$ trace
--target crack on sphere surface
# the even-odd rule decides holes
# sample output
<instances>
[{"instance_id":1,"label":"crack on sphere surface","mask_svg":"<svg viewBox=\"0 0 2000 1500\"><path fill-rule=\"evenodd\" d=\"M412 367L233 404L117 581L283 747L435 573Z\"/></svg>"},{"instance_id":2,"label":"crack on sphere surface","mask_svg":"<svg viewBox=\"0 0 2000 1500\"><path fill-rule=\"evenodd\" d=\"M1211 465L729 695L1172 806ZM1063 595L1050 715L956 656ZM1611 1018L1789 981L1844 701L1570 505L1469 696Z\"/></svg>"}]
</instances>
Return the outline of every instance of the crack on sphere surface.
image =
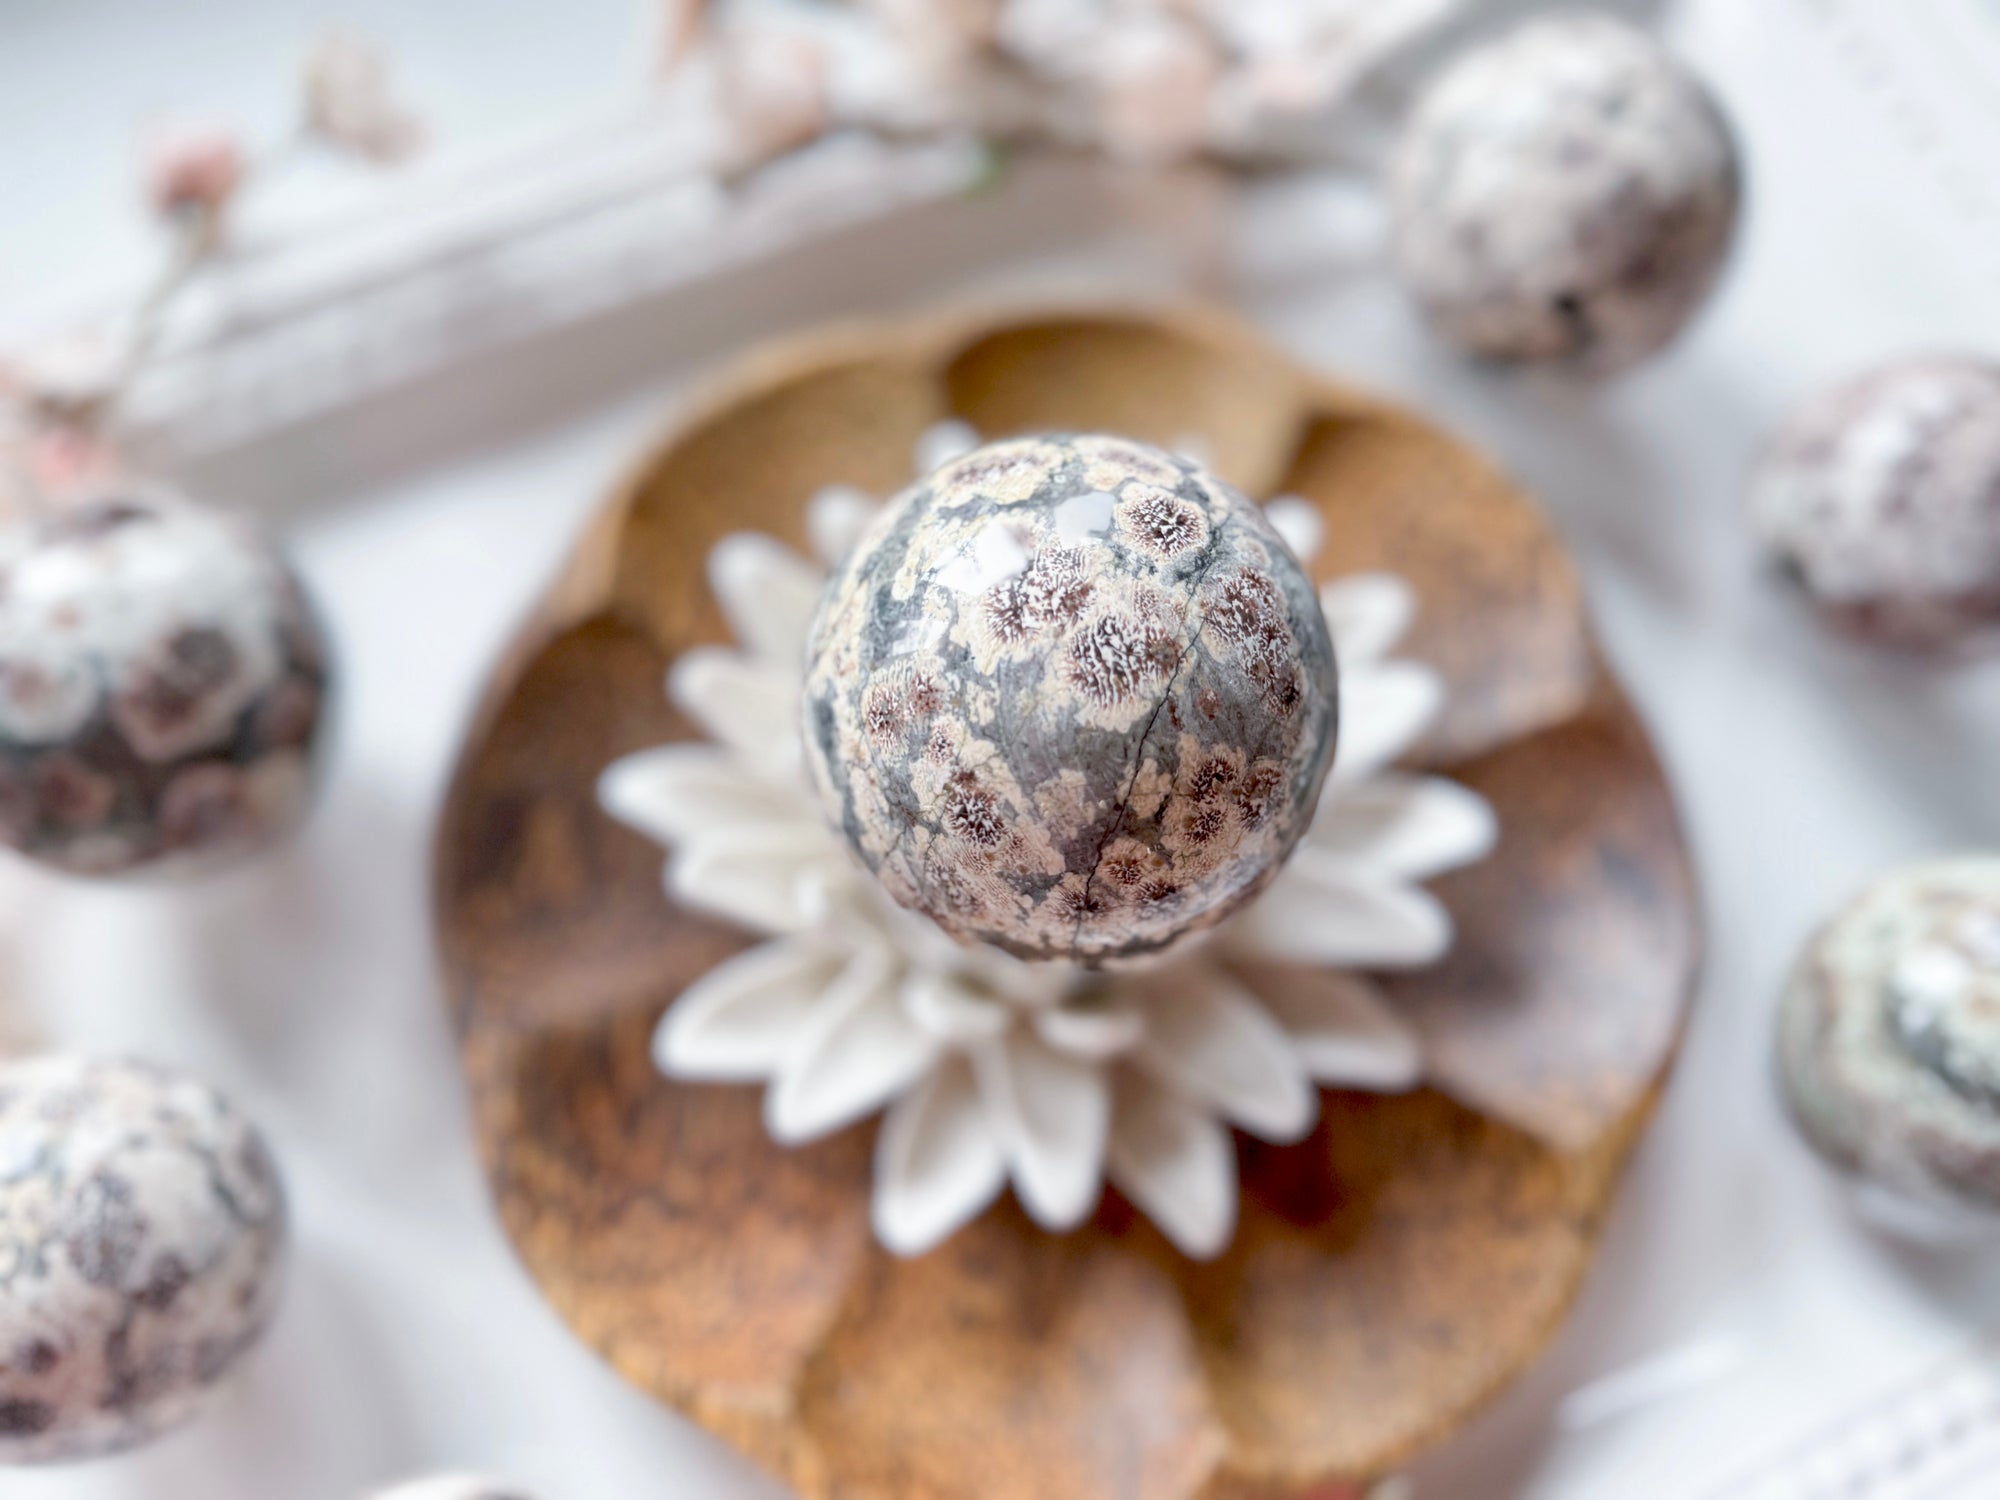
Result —
<instances>
[{"instance_id":1,"label":"crack on sphere surface","mask_svg":"<svg viewBox=\"0 0 2000 1500\"><path fill-rule=\"evenodd\" d=\"M895 498L830 583L811 634L803 716L813 779L837 828L890 895L962 941L989 943L1023 957L1107 964L1158 951L1219 921L1262 888L1305 830L1332 755L1336 710L1333 654L1314 589L1259 509L1188 461L1121 437L1050 435L1000 441L958 459Z\"/></svg>"}]
</instances>

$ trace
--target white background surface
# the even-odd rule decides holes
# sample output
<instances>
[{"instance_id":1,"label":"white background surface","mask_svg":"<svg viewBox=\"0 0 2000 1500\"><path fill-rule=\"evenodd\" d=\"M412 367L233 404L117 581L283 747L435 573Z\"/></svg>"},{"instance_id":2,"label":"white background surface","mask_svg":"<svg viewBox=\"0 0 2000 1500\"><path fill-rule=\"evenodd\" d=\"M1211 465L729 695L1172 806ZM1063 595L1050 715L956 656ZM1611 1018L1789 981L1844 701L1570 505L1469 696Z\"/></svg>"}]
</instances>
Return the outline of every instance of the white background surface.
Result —
<instances>
[{"instance_id":1,"label":"white background surface","mask_svg":"<svg viewBox=\"0 0 2000 1500\"><path fill-rule=\"evenodd\" d=\"M1977 0L1696 0L1669 27L1734 111L1750 161L1751 210L1737 264L1710 314L1668 358L1606 389L1472 371L1429 342L1379 272L1350 264L1265 205L1243 308L1303 357L1414 398L1488 447L1545 500L1579 554L1610 650L1657 729L1704 877L1711 961L1684 1062L1636 1163L1578 1314L1544 1365L1416 1478L1438 1500L1607 1500L1693 1493L2000 1321L2000 1263L1988 1252L1912 1254L1861 1233L1780 1122L1766 1082L1769 1007L1793 948L1815 921L1886 860L2000 841L2000 669L1926 669L1826 642L1755 569L1735 513L1742 466L1788 399L1873 358L1926 346L2000 351L2000 220L1981 178L2000 164L2000 13ZM208 1073L269 1125L293 1185L299 1240L288 1306L247 1379L210 1420L144 1454L97 1466L0 1477L6 1500L349 1500L368 1485L433 1467L480 1467L551 1500L658 1495L736 1500L776 1493L731 1453L620 1385L556 1323L512 1260L485 1205L436 988L428 931L427 839L463 717L492 655L683 378L736 344L803 320L948 298L1019 245L1067 243L1066 276L1132 280L1128 251L1076 251L1072 208L1014 194L853 241L416 392L203 464L191 485L282 521L329 616L347 682L330 788L304 843L260 868L191 891L94 890L7 871L19 989L61 1042L149 1053ZM288 108L291 61L327 11L323 0L0 0L0 327L143 270L147 231L121 189L135 124L170 105L277 129ZM543 127L632 84L643 70L644 24L626 0L349 2L338 12L389 37L441 137L484 140ZM1556 1419L1565 1393L1636 1361L1690 1347L1709 1376L1677 1395L1575 1430Z\"/></svg>"}]
</instances>

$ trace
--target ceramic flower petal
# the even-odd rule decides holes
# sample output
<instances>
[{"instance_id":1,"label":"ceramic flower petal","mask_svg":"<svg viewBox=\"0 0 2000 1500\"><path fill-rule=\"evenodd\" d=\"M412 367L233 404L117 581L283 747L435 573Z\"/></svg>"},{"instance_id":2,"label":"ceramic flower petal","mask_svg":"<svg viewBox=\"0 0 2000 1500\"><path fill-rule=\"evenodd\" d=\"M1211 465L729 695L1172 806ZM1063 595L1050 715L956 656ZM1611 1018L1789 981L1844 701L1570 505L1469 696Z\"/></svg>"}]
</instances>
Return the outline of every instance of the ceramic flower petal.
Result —
<instances>
[{"instance_id":1,"label":"ceramic flower petal","mask_svg":"<svg viewBox=\"0 0 2000 1500\"><path fill-rule=\"evenodd\" d=\"M765 773L792 778L799 776L798 671L723 648L697 647L680 655L669 674L669 697L715 739L734 749Z\"/></svg>"},{"instance_id":2,"label":"ceramic flower petal","mask_svg":"<svg viewBox=\"0 0 2000 1500\"><path fill-rule=\"evenodd\" d=\"M952 975L918 969L905 978L901 992L902 1005L914 1024L941 1041L959 1043L999 1038L1012 1023L1007 1007L975 991Z\"/></svg>"},{"instance_id":3,"label":"ceramic flower petal","mask_svg":"<svg viewBox=\"0 0 2000 1500\"><path fill-rule=\"evenodd\" d=\"M1433 962L1448 948L1452 931L1448 913L1429 893L1378 874L1362 864L1304 845L1269 888L1224 930L1222 939L1232 954L1292 963L1361 968L1403 968Z\"/></svg>"},{"instance_id":4,"label":"ceramic flower petal","mask_svg":"<svg viewBox=\"0 0 2000 1500\"><path fill-rule=\"evenodd\" d=\"M823 892L830 875L839 871L834 853L815 827L788 825L743 831L728 829L683 843L666 870L666 887L676 900L693 909L726 918L756 932L774 935L805 931L819 925L825 906Z\"/></svg>"},{"instance_id":5,"label":"ceramic flower petal","mask_svg":"<svg viewBox=\"0 0 2000 1500\"><path fill-rule=\"evenodd\" d=\"M916 443L912 455L914 471L919 476L927 475L978 447L980 440L977 430L962 420L947 420L928 427Z\"/></svg>"},{"instance_id":6,"label":"ceramic flower petal","mask_svg":"<svg viewBox=\"0 0 2000 1500\"><path fill-rule=\"evenodd\" d=\"M876 498L853 486L835 485L816 491L807 504L806 528L814 552L828 568L838 567L882 506Z\"/></svg>"},{"instance_id":7,"label":"ceramic flower petal","mask_svg":"<svg viewBox=\"0 0 2000 1500\"><path fill-rule=\"evenodd\" d=\"M993 993L1005 997L1011 1004L1031 1012L1052 1009L1075 997L1084 970L1064 962L1028 962L993 948L968 948L954 942L926 919L928 930L951 948L951 961Z\"/></svg>"},{"instance_id":8,"label":"ceramic flower petal","mask_svg":"<svg viewBox=\"0 0 2000 1500\"><path fill-rule=\"evenodd\" d=\"M1146 1032L1146 1016L1140 1007L1144 1000L1120 995L1091 1003L1050 1006L1033 1012L1032 1023L1044 1040L1065 1052L1100 1060L1123 1055L1137 1045Z\"/></svg>"},{"instance_id":9,"label":"ceramic flower petal","mask_svg":"<svg viewBox=\"0 0 2000 1500\"><path fill-rule=\"evenodd\" d=\"M839 952L812 940L782 940L761 944L719 964L689 986L663 1015L652 1040L655 1064L671 1076L721 1081L753 1081L771 1075L788 1054L845 961Z\"/></svg>"},{"instance_id":10,"label":"ceramic flower petal","mask_svg":"<svg viewBox=\"0 0 2000 1500\"><path fill-rule=\"evenodd\" d=\"M1352 575L1323 586L1319 597L1343 669L1378 663L1405 634L1415 614L1416 602L1413 592L1403 580L1389 573Z\"/></svg>"},{"instance_id":11,"label":"ceramic flower petal","mask_svg":"<svg viewBox=\"0 0 2000 1500\"><path fill-rule=\"evenodd\" d=\"M829 987L808 1025L795 1038L796 1045L765 1097L766 1124L775 1139L790 1144L813 1139L870 1114L917 1082L937 1062L939 1043L909 1021L897 999L894 964L886 952L864 948Z\"/></svg>"},{"instance_id":12,"label":"ceramic flower petal","mask_svg":"<svg viewBox=\"0 0 2000 1500\"><path fill-rule=\"evenodd\" d=\"M1324 1085L1393 1093L1416 1087L1423 1074L1422 1046L1415 1030L1398 1016L1374 985L1360 976L1314 967L1272 964L1237 964L1237 971L1271 1016L1288 1032L1293 1048L1314 1080Z\"/></svg>"},{"instance_id":13,"label":"ceramic flower petal","mask_svg":"<svg viewBox=\"0 0 2000 1500\"><path fill-rule=\"evenodd\" d=\"M1311 846L1361 859L1372 867L1405 880L1422 880L1475 861L1490 853L1497 839L1497 822L1489 804L1475 792L1443 778L1386 772L1323 799L1305 839Z\"/></svg>"},{"instance_id":14,"label":"ceramic flower petal","mask_svg":"<svg viewBox=\"0 0 2000 1500\"><path fill-rule=\"evenodd\" d=\"M1208 1106L1253 1135L1279 1144L1302 1139L1316 1119L1317 1097L1285 1033L1244 988L1221 969L1207 963L1186 963L1155 972L1147 986L1147 1033L1134 1056L1136 1064L1190 1100Z\"/></svg>"},{"instance_id":15,"label":"ceramic flower petal","mask_svg":"<svg viewBox=\"0 0 2000 1500\"><path fill-rule=\"evenodd\" d=\"M942 1060L917 1087L889 1107L877 1139L871 1217L877 1239L895 1255L914 1256L929 1250L989 1206L1006 1182L1006 1167L1002 1151L990 1128L967 1060L954 1054Z\"/></svg>"},{"instance_id":16,"label":"ceramic flower petal","mask_svg":"<svg viewBox=\"0 0 2000 1500\"><path fill-rule=\"evenodd\" d=\"M1076 1227L1101 1195L1102 1166L1110 1114L1109 1086L1101 1067L1055 1050L1026 1028L1017 1028L1002 1039L973 1048L971 1054L982 1100L1023 1207L1044 1228L1060 1231Z\"/></svg>"},{"instance_id":17,"label":"ceramic flower petal","mask_svg":"<svg viewBox=\"0 0 2000 1500\"><path fill-rule=\"evenodd\" d=\"M1309 502L1294 496L1278 496L1267 502L1264 508L1266 518L1301 562L1308 563L1317 553L1324 539L1324 524L1317 508Z\"/></svg>"},{"instance_id":18,"label":"ceramic flower petal","mask_svg":"<svg viewBox=\"0 0 2000 1500\"><path fill-rule=\"evenodd\" d=\"M715 745L678 743L628 755L607 768L599 783L599 802L609 814L662 843L675 843L716 829L783 825L801 817L801 801L747 770L738 756Z\"/></svg>"},{"instance_id":19,"label":"ceramic flower petal","mask_svg":"<svg viewBox=\"0 0 2000 1500\"><path fill-rule=\"evenodd\" d=\"M1195 1259L1212 1259L1228 1244L1235 1227L1238 1193L1235 1149L1227 1129L1198 1107L1133 1068L1119 1072L1106 1159L1107 1174L1113 1184L1151 1220L1181 1252Z\"/></svg>"},{"instance_id":20,"label":"ceramic flower petal","mask_svg":"<svg viewBox=\"0 0 2000 1500\"><path fill-rule=\"evenodd\" d=\"M737 641L754 655L794 673L802 662L809 628L824 586L824 575L807 561L769 536L758 533L736 533L723 537L710 552L708 568L711 588Z\"/></svg>"},{"instance_id":21,"label":"ceramic flower petal","mask_svg":"<svg viewBox=\"0 0 2000 1500\"><path fill-rule=\"evenodd\" d=\"M1411 662L1391 661L1360 670L1347 670L1343 664L1340 732L1329 784L1353 783L1376 773L1405 753L1421 736L1437 714L1444 697L1442 679L1428 668Z\"/></svg>"}]
</instances>

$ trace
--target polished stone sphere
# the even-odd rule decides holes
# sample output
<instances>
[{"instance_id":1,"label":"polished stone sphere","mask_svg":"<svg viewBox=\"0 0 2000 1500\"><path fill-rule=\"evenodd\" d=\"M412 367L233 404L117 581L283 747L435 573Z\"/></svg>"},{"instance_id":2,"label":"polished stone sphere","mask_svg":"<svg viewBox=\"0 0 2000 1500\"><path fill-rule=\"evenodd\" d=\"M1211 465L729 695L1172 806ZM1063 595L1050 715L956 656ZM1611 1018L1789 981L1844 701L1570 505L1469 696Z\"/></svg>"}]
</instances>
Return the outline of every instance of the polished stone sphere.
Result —
<instances>
[{"instance_id":1,"label":"polished stone sphere","mask_svg":"<svg viewBox=\"0 0 2000 1500\"><path fill-rule=\"evenodd\" d=\"M1578 13L1534 19L1458 58L1422 93L1393 154L1389 176L1397 271L1441 332L1471 353L1504 360L1570 363L1596 374L1622 370L1666 345L1704 301L1726 259L1738 217L1741 171L1732 135L1715 101L1696 76L1648 35L1610 16Z\"/></svg>"},{"instance_id":2,"label":"polished stone sphere","mask_svg":"<svg viewBox=\"0 0 2000 1500\"><path fill-rule=\"evenodd\" d=\"M308 808L329 680L322 637L296 577L278 551L235 520L169 496L135 493L77 501L0 530L0 841L37 861L77 875L168 873L209 869L265 846L294 828Z\"/></svg>"},{"instance_id":3,"label":"polished stone sphere","mask_svg":"<svg viewBox=\"0 0 2000 1500\"><path fill-rule=\"evenodd\" d=\"M1329 633L1311 582L1257 507L1187 460L1124 438L1087 435L1025 437L976 448L893 499L831 581L812 632L803 707L809 765L829 815L889 894L963 941L989 943L1021 957L1102 964L1158 951L1225 918L1274 876L1310 820L1335 746L1336 674Z\"/></svg>"},{"instance_id":4,"label":"polished stone sphere","mask_svg":"<svg viewBox=\"0 0 2000 1500\"><path fill-rule=\"evenodd\" d=\"M1891 644L1935 648L1985 642L2000 634L2000 363L1939 354L1894 360L1807 399L1789 415L1751 474L1747 500L1750 522L1764 548L1831 622L1858 635Z\"/></svg>"},{"instance_id":5,"label":"polished stone sphere","mask_svg":"<svg viewBox=\"0 0 2000 1500\"><path fill-rule=\"evenodd\" d=\"M1919 1209L1980 1216L2000 1225L2000 858L1981 856L1931 860L1891 870L1810 940L1795 968L1781 1005L1778 1052L1784 1095L1807 1140L1834 1165L1877 1192Z\"/></svg>"},{"instance_id":6,"label":"polished stone sphere","mask_svg":"<svg viewBox=\"0 0 2000 1500\"><path fill-rule=\"evenodd\" d=\"M285 1200L271 1159L257 1130L212 1088L148 1065L56 1055L0 1066L0 1464L84 1459L131 1448L195 1417L262 1334L277 1303L286 1238Z\"/></svg>"}]
</instances>

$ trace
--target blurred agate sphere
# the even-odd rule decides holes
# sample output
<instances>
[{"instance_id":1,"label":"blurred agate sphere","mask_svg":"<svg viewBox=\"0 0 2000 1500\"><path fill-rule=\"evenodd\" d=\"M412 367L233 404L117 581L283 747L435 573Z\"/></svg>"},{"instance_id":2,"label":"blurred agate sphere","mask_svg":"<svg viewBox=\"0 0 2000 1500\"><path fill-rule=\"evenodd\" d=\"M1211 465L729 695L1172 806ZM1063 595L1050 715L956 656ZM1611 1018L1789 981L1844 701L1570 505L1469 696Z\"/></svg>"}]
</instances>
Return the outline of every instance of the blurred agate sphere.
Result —
<instances>
[{"instance_id":1,"label":"blurred agate sphere","mask_svg":"<svg viewBox=\"0 0 2000 1500\"><path fill-rule=\"evenodd\" d=\"M287 1236L283 1186L258 1130L215 1090L177 1073L139 1063L52 1055L0 1066L0 1464L84 1459L135 1447L197 1416L263 1332L276 1307Z\"/></svg>"},{"instance_id":2,"label":"blurred agate sphere","mask_svg":"<svg viewBox=\"0 0 2000 1500\"><path fill-rule=\"evenodd\" d=\"M1047 435L996 442L951 462L892 501L831 581L811 638L804 714L809 762L830 818L891 895L963 941L990 943L1020 957L1096 964L1160 951L1232 913L1273 877L1309 823L1335 746L1336 678L1331 639L1312 584L1260 509L1191 462L1147 445L1105 435Z\"/></svg>"},{"instance_id":3,"label":"blurred agate sphere","mask_svg":"<svg viewBox=\"0 0 2000 1500\"><path fill-rule=\"evenodd\" d=\"M1910 647L1940 647L1966 643L2000 625L2000 364L1967 357L1935 355L1894 360L1807 399L1789 415L1751 475L1747 498L1750 522L1762 545L1831 622L1857 635Z\"/></svg>"},{"instance_id":4,"label":"blurred agate sphere","mask_svg":"<svg viewBox=\"0 0 2000 1500\"><path fill-rule=\"evenodd\" d=\"M1887 872L1815 935L1800 956L1780 1004L1778 1062L1784 1097L1804 1137L1826 1160L1869 1192L1878 1218L1892 1227L1932 1230L1979 1222L2000 1229L2000 857L1974 856L1922 861Z\"/></svg>"},{"instance_id":5,"label":"blurred agate sphere","mask_svg":"<svg viewBox=\"0 0 2000 1500\"><path fill-rule=\"evenodd\" d=\"M1459 57L1425 88L1401 134L1388 170L1395 257L1401 278L1437 328L1468 352L1501 360L1568 363L1597 375L1624 369L1668 344L1703 303L1723 267L1738 220L1741 175L1737 149L1720 107L1699 79L1647 34L1609 16L1581 13L1534 19Z\"/></svg>"},{"instance_id":6,"label":"blurred agate sphere","mask_svg":"<svg viewBox=\"0 0 2000 1500\"><path fill-rule=\"evenodd\" d=\"M293 829L309 805L329 679L322 634L295 574L278 551L231 518L158 494L120 494L65 504L0 530L0 841L39 862L76 875L171 873L209 868L264 847Z\"/></svg>"}]
</instances>

